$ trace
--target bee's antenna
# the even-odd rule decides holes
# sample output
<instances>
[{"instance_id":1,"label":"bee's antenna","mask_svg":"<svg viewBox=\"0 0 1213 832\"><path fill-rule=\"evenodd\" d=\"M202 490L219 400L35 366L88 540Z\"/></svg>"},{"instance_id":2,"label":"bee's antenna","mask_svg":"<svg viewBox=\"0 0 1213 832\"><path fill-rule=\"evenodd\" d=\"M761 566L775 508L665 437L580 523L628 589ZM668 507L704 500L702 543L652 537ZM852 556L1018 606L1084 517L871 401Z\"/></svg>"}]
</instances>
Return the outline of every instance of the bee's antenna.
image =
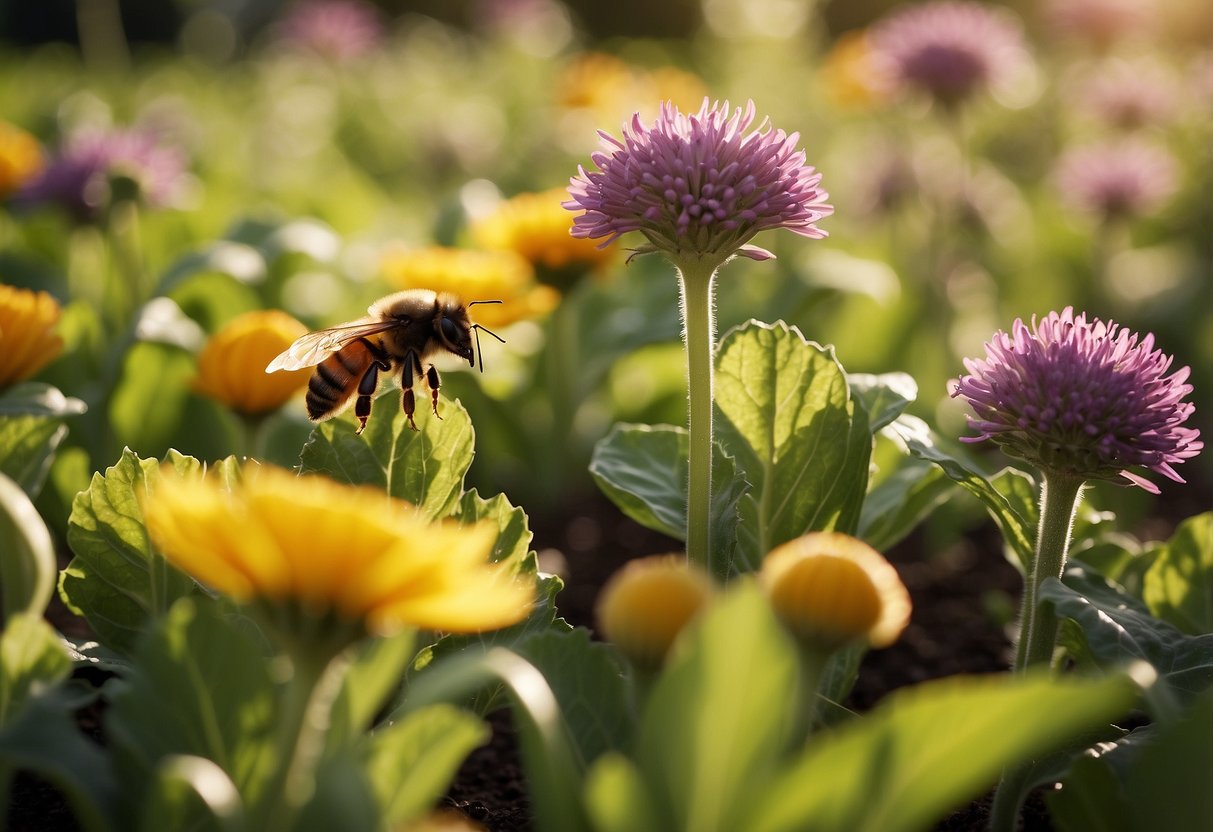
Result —
<instances>
[{"instance_id":1,"label":"bee's antenna","mask_svg":"<svg viewBox=\"0 0 1213 832\"><path fill-rule=\"evenodd\" d=\"M484 370L483 354L481 350L479 338L479 332L482 330L489 334L501 343L505 343L505 340L489 329L479 324L472 324L471 327L475 332L476 344L476 351L480 358L480 370L483 374Z\"/></svg>"}]
</instances>

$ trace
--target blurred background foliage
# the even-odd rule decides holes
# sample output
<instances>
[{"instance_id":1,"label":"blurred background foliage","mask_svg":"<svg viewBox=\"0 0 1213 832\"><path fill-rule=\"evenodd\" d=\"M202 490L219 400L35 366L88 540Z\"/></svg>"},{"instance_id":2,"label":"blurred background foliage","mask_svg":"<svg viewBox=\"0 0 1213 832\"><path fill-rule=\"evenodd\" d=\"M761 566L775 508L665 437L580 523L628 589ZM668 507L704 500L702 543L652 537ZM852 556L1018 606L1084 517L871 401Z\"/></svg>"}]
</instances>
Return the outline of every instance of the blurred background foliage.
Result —
<instances>
[{"instance_id":1,"label":"blurred background foliage","mask_svg":"<svg viewBox=\"0 0 1213 832\"><path fill-rule=\"evenodd\" d=\"M750 318L786 320L820 343L832 344L849 372L909 372L920 385L915 411L948 437L965 435L963 408L949 398L947 385L997 328L1068 305L1157 335L1159 345L1192 371L1197 425L1208 435L1213 391L1213 7L1205 0L1030 0L1005 4L1022 19L1032 55L1011 87L954 109L887 92L864 55L862 32L900 3L788 0L615 0L383 1L361 7L372 33L332 25L310 41L285 24L302 4L265 0L5 0L0 8L0 115L37 139L49 159L78 132L129 127L152 132L185 160L168 204L123 200L116 180L104 214L86 219L11 194L0 211L0 281L50 291L63 305L64 355L37 377L88 403L57 458L40 505L52 524L65 522L72 495L128 446L146 458L173 448L209 460L249 447L241 420L193 390L197 354L208 337L242 312L281 307L313 328L350 320L397 285L384 270L383 254L394 248L477 247L472 228L514 195L559 189L597 147L597 128L615 133L634 110L651 119L663 98L694 110L703 96L755 103L778 127L796 132L836 206L824 243L778 234L755 240L779 255L774 263L734 262L720 276L717 314L721 332ZM585 468L592 447L615 420L684 423L685 396L675 280L663 260L614 255L557 269L536 262L528 279L559 291L558 307L496 328L507 343L483 343L487 372L444 372L444 392L465 402L478 435L471 483L543 515L569 513L593 487ZM1169 158L1170 178L1150 206L1144 195L1116 214L1100 214L1058 170L1067 152L1095 142L1146 142ZM1183 466L1191 487L1167 485L1163 499L1100 484L1096 501L1134 522L1188 516L1213 504L1213 453ZM310 428L297 401L259 426L256 450L268 460L294 465ZM1147 13L1099 28L1098 10L1127 6Z\"/></svg>"}]
</instances>

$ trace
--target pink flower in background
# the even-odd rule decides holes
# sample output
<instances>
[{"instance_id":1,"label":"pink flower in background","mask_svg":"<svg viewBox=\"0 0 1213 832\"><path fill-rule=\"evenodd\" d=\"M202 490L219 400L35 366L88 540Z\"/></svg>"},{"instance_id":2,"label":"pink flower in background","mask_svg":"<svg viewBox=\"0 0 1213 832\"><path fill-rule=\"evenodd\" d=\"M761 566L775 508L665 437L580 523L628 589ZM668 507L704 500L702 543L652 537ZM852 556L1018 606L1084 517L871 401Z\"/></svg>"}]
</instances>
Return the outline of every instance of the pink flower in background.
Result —
<instances>
[{"instance_id":1,"label":"pink flower in background","mask_svg":"<svg viewBox=\"0 0 1213 832\"><path fill-rule=\"evenodd\" d=\"M1051 29L1064 36L1087 40L1102 49L1132 33L1141 29L1150 19L1152 12L1150 0L1049 0L1044 10L1044 20Z\"/></svg>"},{"instance_id":2,"label":"pink flower in background","mask_svg":"<svg viewBox=\"0 0 1213 832\"><path fill-rule=\"evenodd\" d=\"M604 149L591 157L598 170L586 171L583 167L571 181L566 209L585 212L574 218L573 237L604 239L604 246L628 231L641 231L651 244L641 251L660 250L675 257L690 256L725 259L737 253L756 259L769 259L769 252L745 244L759 231L784 227L810 239L827 236L815 223L834 212L820 186L821 174L805 163L805 152L795 149L800 135L772 129L765 120L754 130L747 133L756 118L753 101L731 112L728 102L712 104L706 99L696 115L682 114L672 103L663 103L657 120L646 128L636 114L620 140L600 131Z\"/></svg>"},{"instance_id":3,"label":"pink flower in background","mask_svg":"<svg viewBox=\"0 0 1213 832\"><path fill-rule=\"evenodd\" d=\"M1155 347L1153 334L1141 336L1112 322L1091 321L1067 308L1028 325L1017 318L1010 334L999 331L985 347L986 359L965 359L967 374L956 381L951 395L963 397L974 410L967 423L980 436L961 438L965 442L992 440L1010 455L1032 462L1045 471L1092 479L1114 480L1122 477L1154 494L1159 488L1132 469L1145 469L1183 483L1173 466L1197 455L1203 446L1197 429L1182 427L1194 411L1194 405L1181 400L1192 391L1186 366L1168 375L1173 359Z\"/></svg>"},{"instance_id":4,"label":"pink flower in background","mask_svg":"<svg viewBox=\"0 0 1213 832\"><path fill-rule=\"evenodd\" d=\"M875 57L884 62L899 85L924 91L943 104L953 107L981 91L1001 86L1014 76L1027 59L1022 29L1017 19L1005 9L972 2L943 0L894 10L870 29L870 40Z\"/></svg>"},{"instance_id":5,"label":"pink flower in background","mask_svg":"<svg viewBox=\"0 0 1213 832\"><path fill-rule=\"evenodd\" d=\"M1065 200L1076 209L1097 215L1102 219L1129 218L1144 215L1160 207L1174 193L1177 183L1176 162L1168 152L1156 146L1135 140L1123 140L1118 142L1087 145L1073 148L1062 155L1056 166L1054 177L1058 189Z\"/></svg>"},{"instance_id":6,"label":"pink flower in background","mask_svg":"<svg viewBox=\"0 0 1213 832\"><path fill-rule=\"evenodd\" d=\"M384 36L383 26L376 8L360 0L307 0L292 8L278 26L277 31L280 41L311 50L329 59L340 62L353 59L372 51L380 45Z\"/></svg>"},{"instance_id":7,"label":"pink flower in background","mask_svg":"<svg viewBox=\"0 0 1213 832\"><path fill-rule=\"evenodd\" d=\"M152 133L136 129L86 130L69 137L40 175L21 191L21 201L31 204L57 204L80 222L92 221L117 197L134 197L151 207L166 207L174 205L184 192L188 179L185 153L178 147L165 145ZM116 193L117 189L129 189L129 193Z\"/></svg>"},{"instance_id":8,"label":"pink flower in background","mask_svg":"<svg viewBox=\"0 0 1213 832\"><path fill-rule=\"evenodd\" d=\"M1115 60L1101 63L1078 89L1075 103L1101 121L1118 128L1129 130L1166 123L1177 110L1176 90L1178 80L1158 64L1152 62Z\"/></svg>"}]
</instances>

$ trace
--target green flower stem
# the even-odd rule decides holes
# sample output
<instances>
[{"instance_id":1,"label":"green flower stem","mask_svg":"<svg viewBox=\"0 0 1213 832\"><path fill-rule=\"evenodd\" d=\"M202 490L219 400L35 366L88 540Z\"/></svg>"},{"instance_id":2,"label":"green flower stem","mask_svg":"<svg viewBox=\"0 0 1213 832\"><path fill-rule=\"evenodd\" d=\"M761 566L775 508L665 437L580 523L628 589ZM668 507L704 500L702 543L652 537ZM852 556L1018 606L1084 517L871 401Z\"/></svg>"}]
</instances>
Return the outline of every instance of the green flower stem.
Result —
<instances>
[{"instance_id":1,"label":"green flower stem","mask_svg":"<svg viewBox=\"0 0 1213 832\"><path fill-rule=\"evenodd\" d=\"M1069 546L1073 521L1079 501L1084 479L1072 475L1045 472L1043 476L1040 514L1036 550L1024 590L1020 618L1020 633L1017 648L1015 670L1021 673L1031 666L1050 663L1055 644L1057 625L1051 610L1042 610L1039 598L1040 587L1048 577L1060 578Z\"/></svg>"},{"instance_id":2,"label":"green flower stem","mask_svg":"<svg viewBox=\"0 0 1213 832\"><path fill-rule=\"evenodd\" d=\"M1020 631L1016 654L1015 671L1021 674L1038 665L1049 666L1054 650L1057 630L1056 619L1051 609L1043 609L1039 599L1040 587L1048 577L1060 578L1069 546L1073 521L1081 495L1084 479L1066 474L1043 472L1041 504L1036 550L1024 590L1020 618ZM1030 784L1031 764L1027 763L1006 770L996 791L990 817L989 829L993 832L1013 832L1017 827L1020 807Z\"/></svg>"},{"instance_id":3,"label":"green flower stem","mask_svg":"<svg viewBox=\"0 0 1213 832\"><path fill-rule=\"evenodd\" d=\"M713 358L715 343L715 327L713 301L713 281L720 261L687 257L677 261L681 293L685 346L687 355L689 408L688 426L689 438L688 466L687 551L689 561L711 571L711 521L713 434Z\"/></svg>"},{"instance_id":4,"label":"green flower stem","mask_svg":"<svg viewBox=\"0 0 1213 832\"><path fill-rule=\"evenodd\" d=\"M796 700L798 705L795 717L795 727L793 736L807 742L819 717L820 700L819 691L832 653L806 641L798 639L798 680L799 694Z\"/></svg>"}]
</instances>

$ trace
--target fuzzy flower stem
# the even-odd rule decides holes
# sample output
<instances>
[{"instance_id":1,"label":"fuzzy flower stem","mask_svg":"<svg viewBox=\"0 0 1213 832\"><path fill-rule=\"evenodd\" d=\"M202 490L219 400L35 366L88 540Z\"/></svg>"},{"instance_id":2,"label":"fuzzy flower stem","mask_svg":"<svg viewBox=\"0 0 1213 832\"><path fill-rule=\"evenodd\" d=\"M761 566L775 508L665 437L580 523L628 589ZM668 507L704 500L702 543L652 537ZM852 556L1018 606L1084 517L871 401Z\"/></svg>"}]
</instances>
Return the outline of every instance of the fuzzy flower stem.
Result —
<instances>
[{"instance_id":1,"label":"fuzzy flower stem","mask_svg":"<svg viewBox=\"0 0 1213 832\"><path fill-rule=\"evenodd\" d=\"M1073 521L1079 503L1083 481L1082 477L1046 471L1043 475L1040 515L1036 551L1023 595L1020 634L1016 657L1016 671L1021 673L1033 665L1048 664L1052 656L1057 630L1056 619L1050 614L1042 614L1039 593L1042 583L1049 577L1060 578L1069 546Z\"/></svg>"},{"instance_id":2,"label":"fuzzy flower stem","mask_svg":"<svg viewBox=\"0 0 1213 832\"><path fill-rule=\"evenodd\" d=\"M677 264L680 284L685 345L687 354L689 411L688 426L689 442L688 461L687 550L689 562L712 572L711 523L713 432L713 358L715 335L713 287L719 260L684 257Z\"/></svg>"}]
</instances>

